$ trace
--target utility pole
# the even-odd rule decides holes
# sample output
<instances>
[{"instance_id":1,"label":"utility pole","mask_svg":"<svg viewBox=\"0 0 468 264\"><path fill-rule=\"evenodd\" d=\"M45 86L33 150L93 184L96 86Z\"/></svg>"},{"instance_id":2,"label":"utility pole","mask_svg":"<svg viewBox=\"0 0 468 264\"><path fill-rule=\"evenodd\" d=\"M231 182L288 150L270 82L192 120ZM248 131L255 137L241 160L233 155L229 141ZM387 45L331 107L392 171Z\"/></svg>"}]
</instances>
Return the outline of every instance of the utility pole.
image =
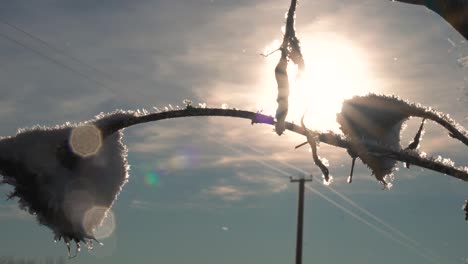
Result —
<instances>
[{"instance_id":1,"label":"utility pole","mask_svg":"<svg viewBox=\"0 0 468 264\"><path fill-rule=\"evenodd\" d=\"M298 206L297 221L297 230L296 251L296 264L302 264L302 252L303 230L303 222L304 200L304 188L305 182L311 182L312 180L312 175L310 179L306 179L303 177L296 179L290 178L291 182L298 182L299 184Z\"/></svg>"}]
</instances>

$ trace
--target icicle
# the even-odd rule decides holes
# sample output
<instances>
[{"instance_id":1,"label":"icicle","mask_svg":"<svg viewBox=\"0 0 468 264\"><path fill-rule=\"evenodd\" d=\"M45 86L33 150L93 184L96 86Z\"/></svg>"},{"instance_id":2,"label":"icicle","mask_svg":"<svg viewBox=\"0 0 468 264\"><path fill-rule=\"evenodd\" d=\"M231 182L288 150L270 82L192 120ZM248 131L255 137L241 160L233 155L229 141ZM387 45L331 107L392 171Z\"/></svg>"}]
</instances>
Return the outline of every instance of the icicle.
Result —
<instances>
[{"instance_id":1,"label":"icicle","mask_svg":"<svg viewBox=\"0 0 468 264\"><path fill-rule=\"evenodd\" d=\"M93 241L91 240L87 240L86 242L87 250L90 251L93 249Z\"/></svg>"},{"instance_id":2,"label":"icicle","mask_svg":"<svg viewBox=\"0 0 468 264\"><path fill-rule=\"evenodd\" d=\"M329 186L333 181L333 177L328 175L327 176L326 178L324 174L323 176L323 183L325 186Z\"/></svg>"},{"instance_id":3,"label":"icicle","mask_svg":"<svg viewBox=\"0 0 468 264\"><path fill-rule=\"evenodd\" d=\"M350 174L347 180L347 183L352 183L352 180L354 169L356 158L355 156L353 159L352 157L352 162Z\"/></svg>"},{"instance_id":4,"label":"icicle","mask_svg":"<svg viewBox=\"0 0 468 264\"><path fill-rule=\"evenodd\" d=\"M71 252L70 243L68 238L64 238L66 244L68 256L68 258L71 258Z\"/></svg>"}]
</instances>

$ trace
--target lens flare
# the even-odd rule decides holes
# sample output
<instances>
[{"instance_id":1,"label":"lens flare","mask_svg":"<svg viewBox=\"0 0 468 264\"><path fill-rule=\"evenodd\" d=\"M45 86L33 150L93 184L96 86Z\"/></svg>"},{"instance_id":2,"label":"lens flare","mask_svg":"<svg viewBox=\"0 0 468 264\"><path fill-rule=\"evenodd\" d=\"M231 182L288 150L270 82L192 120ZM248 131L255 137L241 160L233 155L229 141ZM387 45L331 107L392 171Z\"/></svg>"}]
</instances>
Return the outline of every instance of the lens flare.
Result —
<instances>
[{"instance_id":1,"label":"lens flare","mask_svg":"<svg viewBox=\"0 0 468 264\"><path fill-rule=\"evenodd\" d=\"M159 186L160 182L158 175L156 172L147 172L144 177L144 181L147 186Z\"/></svg>"},{"instance_id":2,"label":"lens flare","mask_svg":"<svg viewBox=\"0 0 468 264\"><path fill-rule=\"evenodd\" d=\"M184 146L179 148L174 152L172 153L171 157L167 160L159 164L158 167L159 170L163 170L168 172L189 169L198 166L199 162L199 155L197 150L191 146Z\"/></svg>"},{"instance_id":3,"label":"lens flare","mask_svg":"<svg viewBox=\"0 0 468 264\"><path fill-rule=\"evenodd\" d=\"M88 226L88 222L94 222L96 218L101 219L105 215L100 225L95 228L93 228L92 232L95 238L99 240L106 238L112 235L114 231L116 226L115 217L112 211L104 207L98 207L96 206L87 211L84 218L83 225L86 229L90 229L86 226Z\"/></svg>"},{"instance_id":4,"label":"lens flare","mask_svg":"<svg viewBox=\"0 0 468 264\"><path fill-rule=\"evenodd\" d=\"M96 154L102 146L102 138L100 130L96 126L92 125L82 125L84 126L79 126L73 129L69 140L70 146L73 152L78 155L83 157L87 157Z\"/></svg>"}]
</instances>

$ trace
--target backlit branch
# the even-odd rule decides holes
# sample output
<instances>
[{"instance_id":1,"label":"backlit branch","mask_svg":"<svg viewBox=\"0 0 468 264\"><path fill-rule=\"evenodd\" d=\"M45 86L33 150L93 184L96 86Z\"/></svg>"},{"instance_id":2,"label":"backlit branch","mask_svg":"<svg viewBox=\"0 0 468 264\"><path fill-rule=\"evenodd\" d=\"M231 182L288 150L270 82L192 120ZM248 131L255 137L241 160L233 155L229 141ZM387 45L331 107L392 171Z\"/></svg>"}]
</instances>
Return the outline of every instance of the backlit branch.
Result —
<instances>
[{"instance_id":1,"label":"backlit branch","mask_svg":"<svg viewBox=\"0 0 468 264\"><path fill-rule=\"evenodd\" d=\"M207 116L220 116L241 118L251 120L251 124L262 124L275 125L274 118L257 112L246 111L242 110L213 108L196 108L189 105L186 109L154 113L138 116L133 116L110 123L106 123L106 126L100 127L104 137L112 134L121 129L139 124L168 119L188 117ZM412 164L417 166L435 171L460 179L464 181L468 181L468 167L459 168L447 163L440 159L422 157L416 151L391 148L369 141L361 141L365 147L372 155L384 157ZM337 134L330 131L326 132L313 131L318 135L318 141L337 147L347 149L351 149L353 145L343 135ZM306 135L304 128L293 123L285 122L285 129L301 135Z\"/></svg>"},{"instance_id":2,"label":"backlit branch","mask_svg":"<svg viewBox=\"0 0 468 264\"><path fill-rule=\"evenodd\" d=\"M297 0L292 0L287 15L286 20L285 33L283 37L283 41L279 49L281 52L281 56L277 65L275 68L275 76L278 87L278 92L277 101L278 105L276 115L277 122L275 125L275 130L278 135L281 135L285 129L285 121L287 116L289 104L288 101L290 88L287 69L289 60L298 66L299 72L300 73L304 70L305 66L304 60L301 51L299 39L297 38L295 30L295 15L297 3Z\"/></svg>"}]
</instances>

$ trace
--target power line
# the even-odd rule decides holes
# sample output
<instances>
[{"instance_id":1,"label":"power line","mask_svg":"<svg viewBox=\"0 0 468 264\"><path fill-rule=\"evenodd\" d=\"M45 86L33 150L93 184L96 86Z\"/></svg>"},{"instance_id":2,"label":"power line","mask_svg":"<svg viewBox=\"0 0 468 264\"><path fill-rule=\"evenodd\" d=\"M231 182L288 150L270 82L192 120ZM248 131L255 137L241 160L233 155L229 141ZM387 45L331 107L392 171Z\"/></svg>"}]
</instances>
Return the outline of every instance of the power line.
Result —
<instances>
[{"instance_id":1,"label":"power line","mask_svg":"<svg viewBox=\"0 0 468 264\"><path fill-rule=\"evenodd\" d=\"M408 242L414 247L418 248L428 254L434 258L438 257L434 253L429 250L425 248L418 242L407 235L397 228L392 226L357 203L347 196L336 190L330 186L324 184L324 183L320 182L322 185L353 207L374 220L385 227L391 231L395 233ZM279 163L285 166L295 170L303 174L307 174L306 171L291 164L280 160L276 160L275 162ZM242 144L246 147L255 152L264 155L266 154L246 144ZM264 160L263 163L267 163Z\"/></svg>"},{"instance_id":2,"label":"power line","mask_svg":"<svg viewBox=\"0 0 468 264\"><path fill-rule=\"evenodd\" d=\"M386 237L409 249L414 250L416 254L436 264L439 263L431 252L421 247L421 244L412 239L396 228L391 226L383 221L383 220L374 215L367 210L361 207L349 198L330 187L325 185L329 189L351 205L371 218L390 230L391 231L385 230L381 227L368 221L363 217L353 212L352 211L309 185L305 185L305 187L320 197L359 221ZM256 162L265 166L282 174L281 176L286 177L288 173L278 167L278 165L271 165L266 162L257 158L251 158ZM245 152L232 146L230 146L217 140L213 139L213 141L227 148L239 153L246 154ZM278 163L285 165L302 173L305 175L305 171L290 164L289 163L277 160ZM256 153L265 154L252 148L252 147L247 146ZM404 241L400 238L406 239Z\"/></svg>"},{"instance_id":3,"label":"power line","mask_svg":"<svg viewBox=\"0 0 468 264\"><path fill-rule=\"evenodd\" d=\"M318 195L346 213L359 221L364 224L373 229L384 236L405 247L408 249L412 249L418 255L433 263L438 264L439 262L435 260L432 256L427 255L426 253L422 252L412 245L398 238L393 236L393 234L388 231L384 230L376 225L366 220L360 216L346 208L309 185L304 186L314 193Z\"/></svg>"},{"instance_id":4,"label":"power line","mask_svg":"<svg viewBox=\"0 0 468 264\"><path fill-rule=\"evenodd\" d=\"M85 66L103 75L107 76L107 78L112 79L110 74L109 74L82 60L76 57L53 45L39 37L23 29L18 26L13 24L10 22L0 19L0 23L1 23L20 32L37 41L43 44L43 45L56 52L75 61L76 62Z\"/></svg>"},{"instance_id":5,"label":"power line","mask_svg":"<svg viewBox=\"0 0 468 264\"><path fill-rule=\"evenodd\" d=\"M13 38L5 34L0 32L0 36L26 49L31 51L37 55L47 60L52 63L65 68L70 71L84 78L97 84L102 88L111 89L111 88L106 85L98 80L87 75L60 61L44 53L39 50L29 46L16 39Z\"/></svg>"}]
</instances>

